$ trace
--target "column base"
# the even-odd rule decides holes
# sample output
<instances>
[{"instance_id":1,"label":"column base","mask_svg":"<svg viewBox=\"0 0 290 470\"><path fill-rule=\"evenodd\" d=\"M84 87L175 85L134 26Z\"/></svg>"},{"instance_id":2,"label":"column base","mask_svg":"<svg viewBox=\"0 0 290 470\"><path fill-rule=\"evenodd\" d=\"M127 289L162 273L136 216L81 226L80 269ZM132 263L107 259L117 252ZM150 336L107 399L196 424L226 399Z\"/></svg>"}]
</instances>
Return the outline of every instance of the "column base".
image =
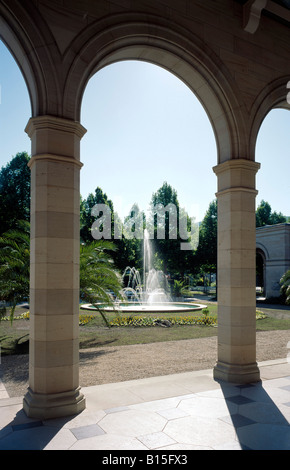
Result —
<instances>
[{"instance_id":1,"label":"column base","mask_svg":"<svg viewBox=\"0 0 290 470\"><path fill-rule=\"evenodd\" d=\"M27 416L31 418L46 419L56 418L74 415L78 414L84 410L86 405L84 396L80 391L80 386L76 390L54 394L41 394L35 393L29 388L23 400L23 409Z\"/></svg>"},{"instance_id":2,"label":"column base","mask_svg":"<svg viewBox=\"0 0 290 470\"><path fill-rule=\"evenodd\" d=\"M238 384L245 384L259 382L260 380L260 372L257 363L248 364L244 365L235 365L222 362L218 361L213 371L213 375L215 380L217 381L221 380L226 382Z\"/></svg>"}]
</instances>

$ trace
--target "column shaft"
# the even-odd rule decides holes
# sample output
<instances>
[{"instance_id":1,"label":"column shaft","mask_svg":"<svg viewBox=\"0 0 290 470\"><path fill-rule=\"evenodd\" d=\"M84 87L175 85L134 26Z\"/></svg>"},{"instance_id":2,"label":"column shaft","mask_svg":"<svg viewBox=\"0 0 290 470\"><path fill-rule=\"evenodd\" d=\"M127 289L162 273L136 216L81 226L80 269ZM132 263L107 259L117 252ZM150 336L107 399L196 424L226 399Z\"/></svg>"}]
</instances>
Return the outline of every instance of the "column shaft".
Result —
<instances>
[{"instance_id":1,"label":"column shaft","mask_svg":"<svg viewBox=\"0 0 290 470\"><path fill-rule=\"evenodd\" d=\"M218 203L218 360L214 372L214 378L236 383L247 383L259 380L259 372L256 361L256 263L256 239L255 200L257 192L255 188L255 176L260 164L246 160L241 159L228 161L213 168L218 178L218 191L217 195Z\"/></svg>"},{"instance_id":2,"label":"column shaft","mask_svg":"<svg viewBox=\"0 0 290 470\"><path fill-rule=\"evenodd\" d=\"M79 210L80 202L79 177L81 165L79 159L80 140L85 130L77 123L49 116L43 116L30 120L26 130L32 141L32 157L30 162L31 174L31 249L30 272L30 332L29 389L24 398L24 409L28 416L43 419L74 414L84 410L85 400L79 389L79 254L80 250L79 231Z\"/></svg>"}]
</instances>

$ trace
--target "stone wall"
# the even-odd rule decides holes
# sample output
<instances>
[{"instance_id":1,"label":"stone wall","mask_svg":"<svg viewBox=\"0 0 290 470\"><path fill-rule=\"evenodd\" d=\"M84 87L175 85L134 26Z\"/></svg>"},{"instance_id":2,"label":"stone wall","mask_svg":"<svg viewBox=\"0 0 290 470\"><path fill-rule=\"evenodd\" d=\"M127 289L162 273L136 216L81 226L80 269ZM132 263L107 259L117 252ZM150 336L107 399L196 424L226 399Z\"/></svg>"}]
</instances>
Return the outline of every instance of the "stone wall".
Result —
<instances>
[{"instance_id":1,"label":"stone wall","mask_svg":"<svg viewBox=\"0 0 290 470\"><path fill-rule=\"evenodd\" d=\"M290 224L287 223L261 227L256 229L256 245L258 250L263 253L264 263L264 290L267 298L279 297L280 293L280 285L279 281L285 272L290 269Z\"/></svg>"}]
</instances>

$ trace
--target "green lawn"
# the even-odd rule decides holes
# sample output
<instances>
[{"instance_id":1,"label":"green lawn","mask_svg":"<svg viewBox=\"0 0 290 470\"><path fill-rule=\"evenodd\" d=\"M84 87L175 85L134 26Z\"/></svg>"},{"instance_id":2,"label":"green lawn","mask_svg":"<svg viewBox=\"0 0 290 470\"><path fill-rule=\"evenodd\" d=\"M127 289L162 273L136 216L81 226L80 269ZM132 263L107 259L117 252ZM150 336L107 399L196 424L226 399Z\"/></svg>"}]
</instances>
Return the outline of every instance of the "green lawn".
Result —
<instances>
[{"instance_id":1,"label":"green lawn","mask_svg":"<svg viewBox=\"0 0 290 470\"><path fill-rule=\"evenodd\" d=\"M106 328L100 315L96 313L91 321L84 326L80 327L80 348L100 346L98 345L118 345L141 344L164 341L172 341L186 339L199 338L217 335L217 328L213 326L191 324L193 325L175 324L171 327L153 326L114 326L110 328ZM188 313L166 313L161 315L153 314L142 315L145 319L149 317L158 319L162 317L169 320L173 318L177 320L185 321L189 316L193 319L203 317L202 311L190 314ZM215 305L209 308L209 317L217 318L217 308ZM106 319L111 320L117 319L115 313L108 313ZM92 312L81 310L81 317L88 315L90 318ZM133 313L122 315L125 317L134 317ZM135 316L140 317L139 313Z\"/></svg>"},{"instance_id":2,"label":"green lawn","mask_svg":"<svg viewBox=\"0 0 290 470\"><path fill-rule=\"evenodd\" d=\"M107 347L121 345L141 344L165 341L176 341L180 340L216 336L218 331L217 326L199 325L195 324L187 325L184 324L180 325L175 324L168 328L159 326L116 326L107 328L100 314L96 312L92 316L92 312L80 309L80 320L89 319L91 320L80 326L80 348ZM29 319L15 319L12 326L9 321L0 321L0 336L1 354L19 354L28 352ZM290 309L284 310L278 308L268 309L264 309L258 306L259 311L267 312L266 318L256 320L257 331L286 330L290 329ZM190 316L192 319L205 316L202 310L194 313L179 314L175 313L173 315L168 313L161 316L167 319L174 316L176 319ZM217 318L217 304L209 304L207 317ZM113 320L117 316L113 313L109 313L105 315L109 321ZM18 309L15 317L27 311ZM158 314L146 314L153 318L159 318ZM126 316L133 316L132 312L131 314Z\"/></svg>"}]
</instances>

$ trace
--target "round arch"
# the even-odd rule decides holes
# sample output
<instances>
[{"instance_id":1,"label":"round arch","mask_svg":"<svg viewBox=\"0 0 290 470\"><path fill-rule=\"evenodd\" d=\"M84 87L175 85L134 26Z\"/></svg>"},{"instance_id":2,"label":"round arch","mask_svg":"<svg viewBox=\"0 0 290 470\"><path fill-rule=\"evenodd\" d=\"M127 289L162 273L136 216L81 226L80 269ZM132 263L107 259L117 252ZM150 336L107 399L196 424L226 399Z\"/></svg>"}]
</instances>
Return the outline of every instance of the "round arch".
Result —
<instances>
[{"instance_id":1,"label":"round arch","mask_svg":"<svg viewBox=\"0 0 290 470\"><path fill-rule=\"evenodd\" d=\"M14 58L23 76L28 90L31 106L31 110L33 115L33 110L35 111L37 107L37 92L36 81L32 71L31 66L25 53L24 52L20 42L16 37L11 29L8 25L9 24L2 19L4 18L0 16L0 37L3 42Z\"/></svg>"},{"instance_id":2,"label":"round arch","mask_svg":"<svg viewBox=\"0 0 290 470\"><path fill-rule=\"evenodd\" d=\"M241 105L236 100L235 86L232 82L227 70L214 55L212 51L207 51L205 44L195 37L191 38L186 30L178 31L176 25L162 24L161 18L125 18L121 15L110 19L110 25L99 22L92 26L77 38L71 49L77 52L74 58L66 84L64 95L64 117L80 121L82 98L89 79L100 69L117 61L130 60L137 60L146 61L164 68L175 75L189 87L200 101L207 113L215 134L219 163L236 158L245 158L246 150L244 143L246 129Z\"/></svg>"},{"instance_id":3,"label":"round arch","mask_svg":"<svg viewBox=\"0 0 290 470\"><path fill-rule=\"evenodd\" d=\"M49 114L57 116L61 116L62 112L60 87L56 75L56 67L60 60L60 56L54 44L53 38L45 22L33 4L23 7L20 3L17 7L18 15L21 16L21 23L15 19L15 17L11 11L2 4L0 6L0 37L14 58L24 78L29 94L31 105L31 116L34 117L41 115ZM50 43L50 50L45 46ZM52 61L50 55L54 57Z\"/></svg>"},{"instance_id":4,"label":"round arch","mask_svg":"<svg viewBox=\"0 0 290 470\"><path fill-rule=\"evenodd\" d=\"M273 81L264 88L255 101L251 114L251 130L249 140L249 155L255 156L256 145L259 132L264 120L271 110L275 109L285 109L290 111L290 105L287 101L287 95L289 92L289 87L287 90L287 85L290 80L290 74Z\"/></svg>"},{"instance_id":5,"label":"round arch","mask_svg":"<svg viewBox=\"0 0 290 470\"><path fill-rule=\"evenodd\" d=\"M260 254L263 258L265 261L269 259L269 254L267 248L262 244L258 242L256 244L256 252Z\"/></svg>"},{"instance_id":6,"label":"round arch","mask_svg":"<svg viewBox=\"0 0 290 470\"><path fill-rule=\"evenodd\" d=\"M79 388L77 351L79 344L76 326L79 319L78 289L79 239L79 149L84 130L80 125L82 97L90 77L103 67L121 60L143 60L165 68L187 84L203 105L211 122L216 138L219 168L215 169L219 182L219 231L220 235L219 254L223 262L219 279L219 355L214 378L239 383L251 383L260 379L256 361L254 277L255 233L254 214L255 186L254 177L259 166L254 163L256 137L263 118L272 107L281 106L286 97L286 86L290 77L285 77L268 86L257 98L250 116L233 76L212 49L198 37L175 22L154 15L134 13L104 16L81 30L72 41L59 48L60 39L56 41L45 18L41 16L39 6L50 2L9 2L3 0L0 4L0 19L1 36L20 66L28 86L32 104L32 117L29 130L33 140L33 190L34 232L32 237L34 274L32 278L33 310L39 309L38 319L33 311L34 331L31 365L31 386L25 401L27 410L32 417L47 418L57 411L58 416L80 412L85 404ZM61 327L55 335L55 314ZM53 355L52 351L63 351L65 347L66 354ZM55 181L56 189L51 190L51 180ZM60 8L60 2L54 2L55 9ZM250 256L241 256L246 248ZM57 27L62 31L61 16Z\"/></svg>"}]
</instances>

